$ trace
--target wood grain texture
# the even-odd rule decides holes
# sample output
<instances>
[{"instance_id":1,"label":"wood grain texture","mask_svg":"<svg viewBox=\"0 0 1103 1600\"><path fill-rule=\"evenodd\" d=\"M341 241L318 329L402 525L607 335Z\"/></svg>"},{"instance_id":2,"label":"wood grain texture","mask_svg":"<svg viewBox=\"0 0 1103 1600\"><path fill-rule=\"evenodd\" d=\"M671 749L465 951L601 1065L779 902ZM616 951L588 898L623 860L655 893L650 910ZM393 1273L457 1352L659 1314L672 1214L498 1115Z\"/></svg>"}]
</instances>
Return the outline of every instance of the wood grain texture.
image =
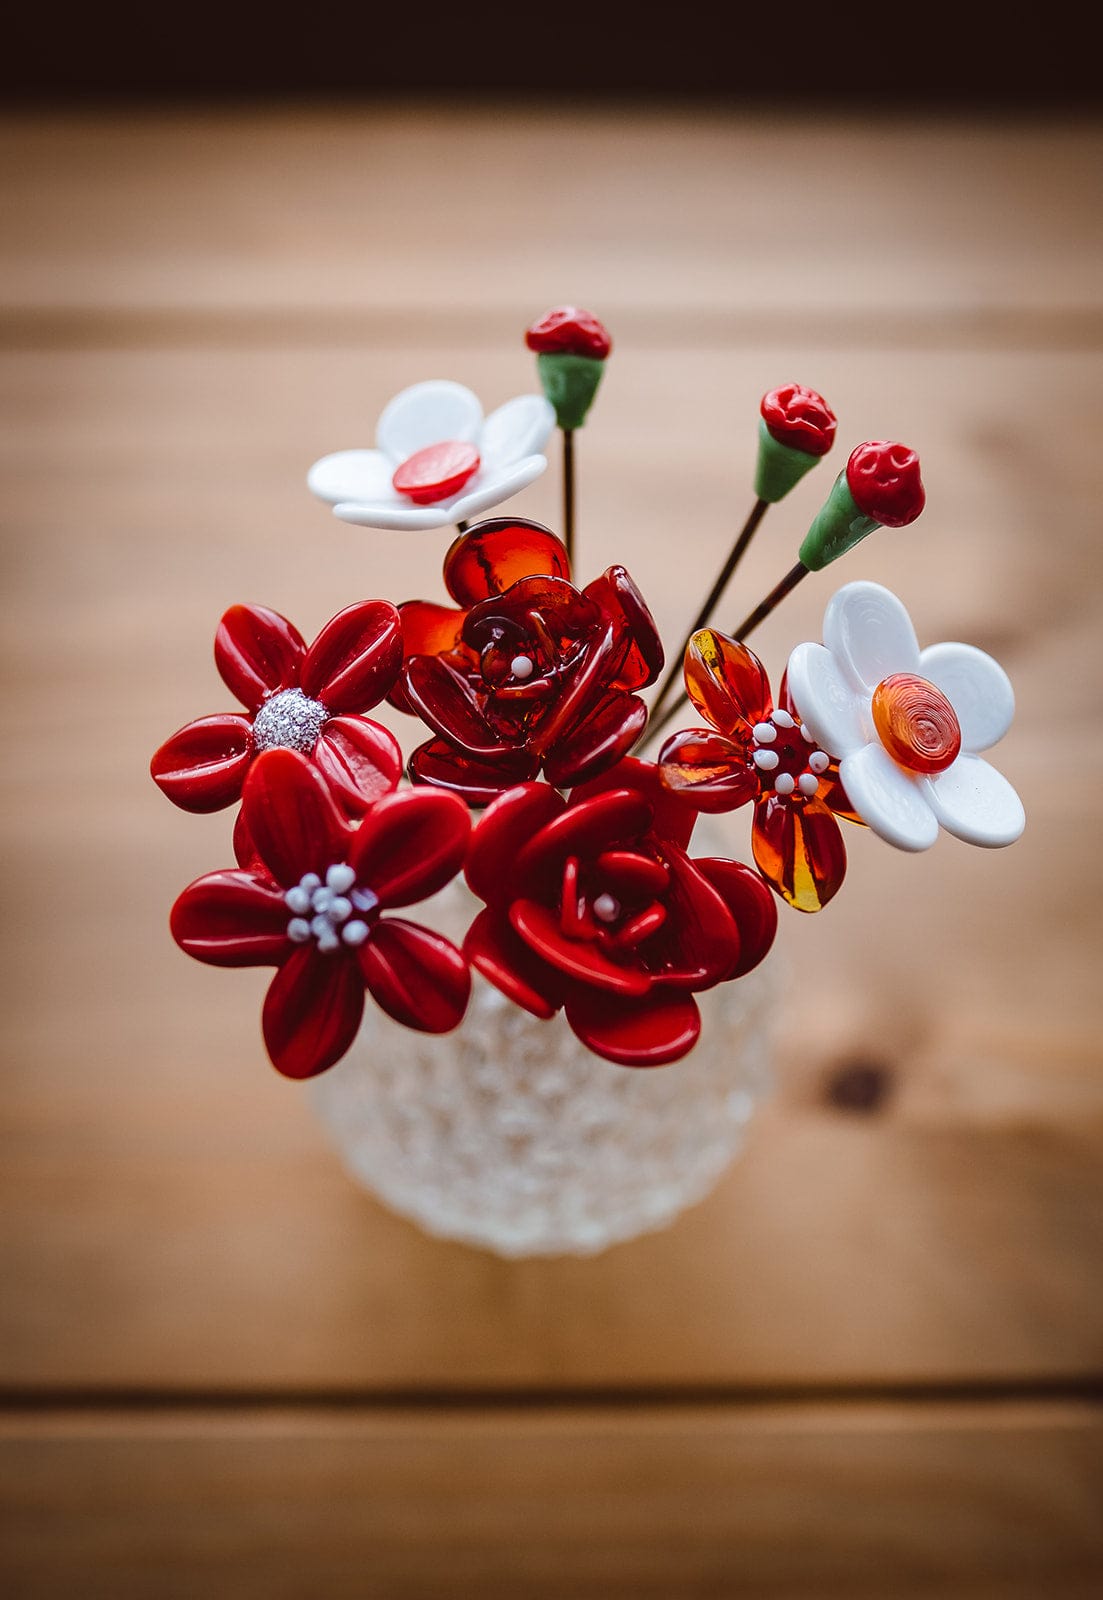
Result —
<instances>
[{"instance_id":1,"label":"wood grain texture","mask_svg":"<svg viewBox=\"0 0 1103 1600\"><path fill-rule=\"evenodd\" d=\"M752 1596L757 1600L1039 1600L1087 1600L1103 1571L1098 1499L1103 1489L1103 1438L1098 1411L1075 1405L1028 1407L952 1407L764 1407L742 1412L682 1407L646 1415L618 1409L476 1415L297 1412L66 1416L30 1427L18 1418L0 1424L0 1472L7 1483L10 1521L0 1575L22 1600L77 1592L91 1600L189 1600L198 1593L285 1600L309 1593L397 1600L505 1594L535 1600L570 1594L584 1600L699 1600L703 1597Z\"/></svg>"},{"instance_id":2,"label":"wood grain texture","mask_svg":"<svg viewBox=\"0 0 1103 1600\"><path fill-rule=\"evenodd\" d=\"M4 1063L0 1116L0 1443L7 1593L165 1595L510 1593L608 1595L1078 1600L1100 1588L1098 1411L1054 1392L1089 1393L1103 1368L1103 1115L1098 968L1103 895L1091 807L1103 775L1098 517L1103 410L1099 124L822 121L614 111L566 117L409 107L365 111L7 118L0 126L0 189L10 226L0 239L0 445L7 613L1 633ZM757 397L793 378L825 392L851 438L900 436L922 452L930 506L917 532L871 539L847 567L904 595L924 641L961 636L993 651L1013 674L1019 713L997 759L1025 797L1030 827L1013 852L978 853L947 839L919 860L852 833L849 882L823 918L783 918L776 1089L721 1187L670 1230L587 1261L508 1262L426 1238L352 1187L294 1087L267 1068L256 1022L264 975L215 973L181 957L164 926L179 887L228 858L227 819L176 814L148 782L148 753L174 726L226 703L209 656L217 615L236 598L276 605L310 634L354 596L438 594L441 540L373 534L338 524L304 492L305 467L324 450L370 441L377 411L395 389L424 376L457 376L493 405L533 383L520 326L563 297L593 303L612 323L618 347L579 452L584 575L624 559L673 641L748 507ZM814 473L766 523L730 603L733 620L781 574L828 484ZM759 641L775 677L795 640L816 637L831 577L806 583ZM637 1406L502 1409L502 1395L639 1395ZM371 1411L360 1399L452 1395L471 1409ZM552 472L516 508L555 522ZM719 1399L784 1391L805 1401L734 1408ZM714 1406L664 1408L654 1400L713 1388ZM949 1404L940 1385L1005 1398ZM731 819L732 853L746 854L746 819Z\"/></svg>"}]
</instances>

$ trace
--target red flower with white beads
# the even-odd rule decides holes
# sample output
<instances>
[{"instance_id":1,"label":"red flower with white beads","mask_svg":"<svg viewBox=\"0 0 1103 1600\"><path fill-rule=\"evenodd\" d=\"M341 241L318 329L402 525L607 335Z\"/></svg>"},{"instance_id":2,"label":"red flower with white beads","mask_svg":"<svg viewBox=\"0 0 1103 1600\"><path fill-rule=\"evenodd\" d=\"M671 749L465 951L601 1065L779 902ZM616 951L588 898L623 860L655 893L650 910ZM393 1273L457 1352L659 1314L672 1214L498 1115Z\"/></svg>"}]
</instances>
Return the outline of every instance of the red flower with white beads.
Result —
<instances>
[{"instance_id":1,"label":"red flower with white beads","mask_svg":"<svg viewBox=\"0 0 1103 1600\"><path fill-rule=\"evenodd\" d=\"M223 615L215 637L214 658L224 683L246 708L246 715L234 712L205 716L186 725L161 745L151 761L151 775L168 798L185 810L201 814L222 809L239 800L251 762L264 751L281 748L295 751L315 762L348 815L360 815L374 801L394 790L402 773L402 751L389 730L359 714L381 702L393 687L402 659L402 625L396 607L379 599L352 604L330 620L308 648L298 630L280 614L259 605L234 605Z\"/></svg>"},{"instance_id":2,"label":"red flower with white beads","mask_svg":"<svg viewBox=\"0 0 1103 1600\"><path fill-rule=\"evenodd\" d=\"M344 1055L360 1028L366 988L385 1012L407 1027L434 1033L447 1032L462 1020L470 994L470 975L466 959L448 940L427 928L383 913L423 900L447 885L462 866L470 833L470 813L455 796L426 790L387 794L355 828L346 821L319 773L300 753L281 748L260 755L243 786L243 817L257 857L254 870L228 869L203 876L181 893L171 912L171 930L180 947L199 960L219 966L277 965L263 1008L263 1034L272 1062L285 1077L308 1078L326 1070Z\"/></svg>"},{"instance_id":3,"label":"red flower with white beads","mask_svg":"<svg viewBox=\"0 0 1103 1600\"><path fill-rule=\"evenodd\" d=\"M694 634L685 655L685 681L690 700L711 725L708 729L686 729L667 739L658 758L663 782L705 812L727 812L753 800L752 848L756 865L773 888L799 911L814 912L826 905L843 883L847 855L836 815L857 821L838 779L838 764L799 720L785 686L776 709L766 671L757 657L744 645L708 628Z\"/></svg>"},{"instance_id":4,"label":"red flower with white beads","mask_svg":"<svg viewBox=\"0 0 1103 1600\"><path fill-rule=\"evenodd\" d=\"M776 904L758 873L733 861L690 858L686 849L695 818L691 806L663 789L653 765L630 759L572 793L569 803L550 785L524 782L493 802L473 831L466 872L471 889L487 903L469 931L464 948L472 964L516 1003L539 1017L550 1017L562 1006L571 1029L595 1053L619 1064L644 1067L673 1061L686 1054L698 1038L701 1017L693 994L742 975L763 959L776 930Z\"/></svg>"}]
</instances>

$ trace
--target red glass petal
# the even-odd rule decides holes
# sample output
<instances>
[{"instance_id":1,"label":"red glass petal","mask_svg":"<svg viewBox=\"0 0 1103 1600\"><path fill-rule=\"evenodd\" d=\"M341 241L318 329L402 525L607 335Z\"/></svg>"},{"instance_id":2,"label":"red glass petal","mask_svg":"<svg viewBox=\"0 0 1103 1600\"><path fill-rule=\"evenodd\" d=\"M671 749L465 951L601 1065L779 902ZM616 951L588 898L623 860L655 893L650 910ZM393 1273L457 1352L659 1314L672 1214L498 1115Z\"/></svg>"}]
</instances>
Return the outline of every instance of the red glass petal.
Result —
<instances>
[{"instance_id":1,"label":"red glass petal","mask_svg":"<svg viewBox=\"0 0 1103 1600\"><path fill-rule=\"evenodd\" d=\"M837 761L832 761L829 767L820 777L820 787L816 798L826 805L833 815L859 826L867 826L863 818L854 810L840 778Z\"/></svg>"},{"instance_id":2,"label":"red glass petal","mask_svg":"<svg viewBox=\"0 0 1103 1600\"><path fill-rule=\"evenodd\" d=\"M563 674L559 696L528 738L529 749L544 757L569 736L602 697L608 683L615 652L615 642L612 624L607 624L600 636L593 636L578 654L575 664L571 670Z\"/></svg>"},{"instance_id":3,"label":"red glass petal","mask_svg":"<svg viewBox=\"0 0 1103 1600\"><path fill-rule=\"evenodd\" d=\"M287 926L291 914L284 903L282 890L250 872L227 870L205 875L183 891L172 908L169 925L174 939L188 954L209 964L227 967L278 964L288 952Z\"/></svg>"},{"instance_id":4,"label":"red glass petal","mask_svg":"<svg viewBox=\"0 0 1103 1600\"><path fill-rule=\"evenodd\" d=\"M414 656L407 661L405 669L405 688L410 701L428 726L463 752L485 762L494 762L510 755L515 747L513 743L502 740L491 727L468 679L441 658L429 656Z\"/></svg>"},{"instance_id":5,"label":"red glass petal","mask_svg":"<svg viewBox=\"0 0 1103 1600\"><path fill-rule=\"evenodd\" d=\"M243 783L253 752L251 726L248 719L233 713L200 718L186 725L164 742L153 756L150 768L152 777L169 799L186 811L203 814L219 810L240 798Z\"/></svg>"},{"instance_id":6,"label":"red glass petal","mask_svg":"<svg viewBox=\"0 0 1103 1600\"><path fill-rule=\"evenodd\" d=\"M698 819L698 810L692 801L664 786L659 769L655 763L627 756L607 771L574 790L571 797L571 805L580 804L600 794L619 789L630 789L645 797L652 805L653 815L650 831L657 837L683 848L687 847Z\"/></svg>"},{"instance_id":7,"label":"red glass petal","mask_svg":"<svg viewBox=\"0 0 1103 1600\"><path fill-rule=\"evenodd\" d=\"M342 951L323 955L314 945L299 947L276 974L268 990L261 1015L265 1043L274 1066L286 1077L297 1079L314 1077L336 1063L347 1051L356 1036L362 1018L364 1002L364 979L357 961Z\"/></svg>"},{"instance_id":8,"label":"red glass petal","mask_svg":"<svg viewBox=\"0 0 1103 1600\"><path fill-rule=\"evenodd\" d=\"M604 887L620 900L651 900L665 892L670 882L670 872L662 862L640 851L613 849L600 854L595 863Z\"/></svg>"},{"instance_id":9,"label":"red glass petal","mask_svg":"<svg viewBox=\"0 0 1103 1600\"><path fill-rule=\"evenodd\" d=\"M664 858L671 874L671 884L664 898L668 916L657 944L662 963L660 970L653 967L656 983L694 989L708 988L720 980L736 966L741 954L739 931L723 897L682 851L671 850Z\"/></svg>"},{"instance_id":10,"label":"red glass petal","mask_svg":"<svg viewBox=\"0 0 1103 1600\"><path fill-rule=\"evenodd\" d=\"M244 822L258 855L277 882L287 887L296 886L306 873L324 874L329 866L345 859L350 831L331 794L324 778L304 756L283 748L261 753L250 768L243 794Z\"/></svg>"},{"instance_id":11,"label":"red glass petal","mask_svg":"<svg viewBox=\"0 0 1103 1600\"><path fill-rule=\"evenodd\" d=\"M301 668L301 687L309 697L320 700L331 713L366 711L381 701L392 687L402 663L403 645L402 626L397 608L383 600L368 600L346 608L328 622L308 650Z\"/></svg>"},{"instance_id":12,"label":"red glass petal","mask_svg":"<svg viewBox=\"0 0 1103 1600\"><path fill-rule=\"evenodd\" d=\"M740 934L740 955L733 967L725 976L729 980L745 975L761 961L771 948L777 929L777 901L760 874L742 863L718 858L695 858L694 865L720 893L733 917Z\"/></svg>"},{"instance_id":13,"label":"red glass petal","mask_svg":"<svg viewBox=\"0 0 1103 1600\"><path fill-rule=\"evenodd\" d=\"M511 926L531 950L569 977L611 994L638 995L647 993L651 984L649 974L637 965L621 965L609 959L597 943L570 938L563 933L558 914L539 902L527 899L517 899L509 907Z\"/></svg>"},{"instance_id":14,"label":"red glass petal","mask_svg":"<svg viewBox=\"0 0 1103 1600\"><path fill-rule=\"evenodd\" d=\"M647 834L653 815L652 805L644 795L620 788L599 794L580 802L574 798L562 814L545 825L520 852L514 863L515 880L521 892L530 892L533 884L558 884L566 857L592 858L605 850L634 843Z\"/></svg>"},{"instance_id":15,"label":"red glass petal","mask_svg":"<svg viewBox=\"0 0 1103 1600\"><path fill-rule=\"evenodd\" d=\"M586 1047L605 1059L624 1066L642 1068L659 1066L684 1057L697 1041L700 1033L700 1014L692 995L676 990L658 990L640 999L622 1000L618 997L576 989L567 1000L566 1017L573 1031Z\"/></svg>"},{"instance_id":16,"label":"red glass petal","mask_svg":"<svg viewBox=\"0 0 1103 1600\"><path fill-rule=\"evenodd\" d=\"M570 788L587 781L613 765L629 752L646 727L648 713L645 703L637 696L614 689L607 692L581 721L576 723L548 754L544 769L549 782L559 787Z\"/></svg>"},{"instance_id":17,"label":"red glass petal","mask_svg":"<svg viewBox=\"0 0 1103 1600\"><path fill-rule=\"evenodd\" d=\"M567 985L564 975L544 962L514 931L507 920L497 912L487 909L478 915L468 931L464 944L465 953L472 966L515 1003L539 1018L548 1019L560 1008Z\"/></svg>"},{"instance_id":18,"label":"red glass petal","mask_svg":"<svg viewBox=\"0 0 1103 1600\"><path fill-rule=\"evenodd\" d=\"M586 586L583 592L596 601L606 615L613 620L618 640L624 651L615 680L616 686L628 690L639 689L655 681L662 670L665 658L657 627L642 595L623 566L612 566L601 576Z\"/></svg>"},{"instance_id":19,"label":"red glass petal","mask_svg":"<svg viewBox=\"0 0 1103 1600\"><path fill-rule=\"evenodd\" d=\"M564 812L566 803L556 790L545 783L522 783L508 789L494 800L473 830L467 855L465 873L467 882L472 891L490 906L506 905L515 891L514 864L523 847L548 823Z\"/></svg>"},{"instance_id":20,"label":"red glass petal","mask_svg":"<svg viewBox=\"0 0 1103 1600\"><path fill-rule=\"evenodd\" d=\"M521 578L532 575L546 575L569 579L570 569L566 549L549 529L533 521L517 518L495 518L478 523L457 539L448 551L444 565L444 581L450 595L459 605L468 607L503 592Z\"/></svg>"},{"instance_id":21,"label":"red glass petal","mask_svg":"<svg viewBox=\"0 0 1103 1600\"><path fill-rule=\"evenodd\" d=\"M412 782L449 791L457 795L473 808L488 806L504 792L516 784L536 776L540 764L523 750L513 752L509 758L495 763L483 763L465 756L444 741L437 739L426 742L412 753L408 765Z\"/></svg>"},{"instance_id":22,"label":"red glass petal","mask_svg":"<svg viewBox=\"0 0 1103 1600\"><path fill-rule=\"evenodd\" d=\"M298 686L300 665L306 653L305 643L298 631L286 618L266 607L240 604L231 607L224 613L216 633L214 649L216 664L224 682L248 709L255 711L267 695L279 690Z\"/></svg>"},{"instance_id":23,"label":"red glass petal","mask_svg":"<svg viewBox=\"0 0 1103 1600\"><path fill-rule=\"evenodd\" d=\"M838 824L826 807L814 800L800 805L770 792L762 796L755 807L752 835L753 857L766 880L797 910L810 913L822 909L840 888L846 871L846 850Z\"/></svg>"},{"instance_id":24,"label":"red glass petal","mask_svg":"<svg viewBox=\"0 0 1103 1600\"><path fill-rule=\"evenodd\" d=\"M269 876L267 869L257 850L246 822L243 809L239 809L234 824L232 839L235 860L242 869L265 877Z\"/></svg>"},{"instance_id":25,"label":"red glass petal","mask_svg":"<svg viewBox=\"0 0 1103 1600\"><path fill-rule=\"evenodd\" d=\"M659 763L663 783L676 792L685 795L703 813L721 813L736 809L757 796L760 785L756 770L749 762L746 748L722 734L710 730L691 729L679 732L665 742L660 752Z\"/></svg>"},{"instance_id":26,"label":"red glass petal","mask_svg":"<svg viewBox=\"0 0 1103 1600\"><path fill-rule=\"evenodd\" d=\"M376 925L369 940L359 949L359 962L368 988L382 1009L404 1026L428 1033L445 1033L457 1026L464 1016L470 995L471 981L467 959L453 944L438 933L397 918L386 918Z\"/></svg>"},{"instance_id":27,"label":"red glass petal","mask_svg":"<svg viewBox=\"0 0 1103 1600\"><path fill-rule=\"evenodd\" d=\"M374 805L351 839L346 859L355 870L359 887L371 889L378 897L381 908L408 905L437 892L447 884L462 867L471 829L470 815L465 804L455 795L427 788L404 791L384 797Z\"/></svg>"},{"instance_id":28,"label":"red glass petal","mask_svg":"<svg viewBox=\"0 0 1103 1600\"><path fill-rule=\"evenodd\" d=\"M397 492L406 496L416 504L424 505L432 504L456 494L480 467L480 456L472 444L462 441L443 441L422 448L406 459L393 474L392 485Z\"/></svg>"},{"instance_id":29,"label":"red glass petal","mask_svg":"<svg viewBox=\"0 0 1103 1600\"><path fill-rule=\"evenodd\" d=\"M467 614L466 609L458 609L415 599L399 606L405 656L420 654L436 655L456 650L459 646L462 627Z\"/></svg>"},{"instance_id":30,"label":"red glass petal","mask_svg":"<svg viewBox=\"0 0 1103 1600\"><path fill-rule=\"evenodd\" d=\"M685 655L685 682L690 699L707 721L721 733L738 737L745 727L765 719L772 707L769 680L763 665L749 648L712 629L703 629L693 635Z\"/></svg>"},{"instance_id":31,"label":"red glass petal","mask_svg":"<svg viewBox=\"0 0 1103 1600\"><path fill-rule=\"evenodd\" d=\"M397 788L403 769L403 755L397 740L386 728L365 717L335 717L326 722L312 757L343 809L351 816L359 816L372 804Z\"/></svg>"}]
</instances>

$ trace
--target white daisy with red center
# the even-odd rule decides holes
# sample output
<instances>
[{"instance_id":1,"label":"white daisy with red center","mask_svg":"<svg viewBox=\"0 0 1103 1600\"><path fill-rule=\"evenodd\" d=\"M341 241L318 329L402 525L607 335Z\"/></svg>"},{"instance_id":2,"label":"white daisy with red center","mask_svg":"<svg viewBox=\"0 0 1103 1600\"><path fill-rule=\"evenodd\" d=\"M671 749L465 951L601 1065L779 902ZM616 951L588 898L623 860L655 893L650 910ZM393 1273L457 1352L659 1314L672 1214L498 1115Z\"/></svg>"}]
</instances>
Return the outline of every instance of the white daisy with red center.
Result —
<instances>
[{"instance_id":1,"label":"white daisy with red center","mask_svg":"<svg viewBox=\"0 0 1103 1600\"><path fill-rule=\"evenodd\" d=\"M795 648L788 663L788 683L793 702L812 738L839 761L839 777L854 810L882 838L904 850L921 851L934 843L940 826L969 843L996 848L1012 843L1023 831L1026 816L1016 790L979 754L997 743L1011 724L1015 698L1007 675L991 656L965 643L941 643L921 650L907 610L892 592L871 582L856 582L839 589L824 614L823 645L806 643Z\"/></svg>"},{"instance_id":2,"label":"white daisy with red center","mask_svg":"<svg viewBox=\"0 0 1103 1600\"><path fill-rule=\"evenodd\" d=\"M376 449L344 450L315 461L308 474L308 486L315 495L332 505L336 516L350 523L387 529L429 529L471 519L514 495L542 474L548 464L543 449L555 423L555 412L543 395L516 396L485 417L479 399L465 386L446 380L430 380L400 391L385 407L376 429Z\"/></svg>"}]
</instances>

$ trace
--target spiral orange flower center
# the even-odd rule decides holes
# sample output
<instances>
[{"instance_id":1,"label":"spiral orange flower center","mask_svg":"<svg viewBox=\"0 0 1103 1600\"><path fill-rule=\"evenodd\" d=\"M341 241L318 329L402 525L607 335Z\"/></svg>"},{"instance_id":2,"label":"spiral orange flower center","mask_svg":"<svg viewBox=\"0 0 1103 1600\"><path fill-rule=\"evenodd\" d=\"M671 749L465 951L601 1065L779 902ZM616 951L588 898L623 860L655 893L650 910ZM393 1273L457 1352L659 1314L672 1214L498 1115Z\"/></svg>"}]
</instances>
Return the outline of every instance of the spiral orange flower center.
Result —
<instances>
[{"instance_id":1,"label":"spiral orange flower center","mask_svg":"<svg viewBox=\"0 0 1103 1600\"><path fill-rule=\"evenodd\" d=\"M872 696L872 714L876 731L887 752L898 764L913 772L927 774L942 772L951 765L961 750L961 734L957 716L945 695L931 683L915 674L899 673L882 680Z\"/></svg>"}]
</instances>

